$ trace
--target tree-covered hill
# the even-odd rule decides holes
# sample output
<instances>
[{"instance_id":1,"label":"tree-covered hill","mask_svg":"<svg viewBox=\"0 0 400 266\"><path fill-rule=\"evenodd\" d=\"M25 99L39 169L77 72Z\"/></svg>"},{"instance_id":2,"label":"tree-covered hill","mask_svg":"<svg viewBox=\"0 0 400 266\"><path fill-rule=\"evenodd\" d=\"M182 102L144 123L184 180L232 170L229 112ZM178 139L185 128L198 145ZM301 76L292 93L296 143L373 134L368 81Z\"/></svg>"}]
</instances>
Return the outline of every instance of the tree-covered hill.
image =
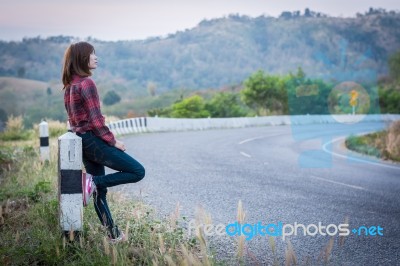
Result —
<instances>
[{"instance_id":1,"label":"tree-covered hill","mask_svg":"<svg viewBox=\"0 0 400 266\"><path fill-rule=\"evenodd\" d=\"M285 74L300 67L312 77L325 79L354 80L370 77L372 72L377 75L387 74L387 60L400 46L400 13L396 12L372 9L353 18L330 17L306 9L306 12L283 12L279 18L261 16L256 18L234 15L222 18L202 21L194 28L174 33L166 37L157 37L139 41L106 42L93 39L89 39L95 46L99 61L99 68L96 72L96 80L116 80L129 85L129 90L146 91L150 87L158 92L176 88L198 89L203 88L214 88L239 83L256 71L260 69L272 74ZM20 42L0 42L0 76L14 76L44 81L59 80L63 53L68 44L77 40L72 37L59 36L47 38L27 38Z\"/></svg>"}]
</instances>

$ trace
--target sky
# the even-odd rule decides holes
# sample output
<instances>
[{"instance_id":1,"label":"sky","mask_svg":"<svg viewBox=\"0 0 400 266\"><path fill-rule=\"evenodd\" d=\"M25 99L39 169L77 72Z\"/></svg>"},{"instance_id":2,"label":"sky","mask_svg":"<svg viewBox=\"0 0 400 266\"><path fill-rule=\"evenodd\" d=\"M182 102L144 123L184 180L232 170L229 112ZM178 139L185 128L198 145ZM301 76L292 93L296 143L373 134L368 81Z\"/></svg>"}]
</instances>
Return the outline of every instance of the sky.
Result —
<instances>
[{"instance_id":1,"label":"sky","mask_svg":"<svg viewBox=\"0 0 400 266\"><path fill-rule=\"evenodd\" d=\"M363 13L371 7L400 11L400 0L249 0L115 0L0 0L0 40L8 41L13 40L18 41L25 37L43 37L63 35L82 38L91 37L105 41L128 40L141 40L150 37L163 36L194 27L204 19L218 18L232 14L247 15L251 17L256 17L262 15L278 17L284 11L294 11L299 10L303 11L307 7L314 11L325 13L331 16L354 17L357 12Z\"/></svg>"}]
</instances>

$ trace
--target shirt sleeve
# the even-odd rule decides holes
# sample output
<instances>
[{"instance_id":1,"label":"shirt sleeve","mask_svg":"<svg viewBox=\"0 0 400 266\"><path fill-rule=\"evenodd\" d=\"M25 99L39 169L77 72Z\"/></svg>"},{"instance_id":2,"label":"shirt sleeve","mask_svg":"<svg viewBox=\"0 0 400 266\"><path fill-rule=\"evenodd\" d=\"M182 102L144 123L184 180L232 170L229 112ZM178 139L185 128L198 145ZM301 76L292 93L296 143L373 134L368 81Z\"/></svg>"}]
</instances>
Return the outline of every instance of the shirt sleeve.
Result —
<instances>
[{"instance_id":1,"label":"shirt sleeve","mask_svg":"<svg viewBox=\"0 0 400 266\"><path fill-rule=\"evenodd\" d=\"M89 114L89 119L92 126L94 134L102 139L110 145L114 146L116 142L115 138L113 134L105 124L105 119L101 112L99 98L96 86L92 79L86 78L82 83L82 89L81 94L84 101L83 105L84 105Z\"/></svg>"}]
</instances>

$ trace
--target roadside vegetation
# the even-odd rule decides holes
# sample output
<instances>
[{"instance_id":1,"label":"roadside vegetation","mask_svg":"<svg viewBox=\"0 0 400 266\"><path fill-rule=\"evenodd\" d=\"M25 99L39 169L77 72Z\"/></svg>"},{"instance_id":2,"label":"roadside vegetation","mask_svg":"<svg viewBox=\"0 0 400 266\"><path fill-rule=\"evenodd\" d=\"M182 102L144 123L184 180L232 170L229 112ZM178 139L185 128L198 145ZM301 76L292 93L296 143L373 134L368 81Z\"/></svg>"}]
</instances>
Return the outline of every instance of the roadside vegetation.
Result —
<instances>
[{"instance_id":1,"label":"roadside vegetation","mask_svg":"<svg viewBox=\"0 0 400 266\"><path fill-rule=\"evenodd\" d=\"M279 115L330 114L374 114L384 113L400 114L400 64L400 50L390 56L388 62L390 74L377 81L365 76L360 80L346 82L328 81L309 77L300 66L296 71L283 75L276 75L260 70L253 73L240 84L222 89L218 91L194 91L184 97L184 93L173 103L165 107L161 104L154 108L148 110L148 115L155 116L182 118L213 117L229 117ZM358 96L355 109L351 104L351 91L356 91Z\"/></svg>"},{"instance_id":2,"label":"roadside vegetation","mask_svg":"<svg viewBox=\"0 0 400 266\"><path fill-rule=\"evenodd\" d=\"M116 245L109 244L105 236L105 230L99 223L94 209L90 206L84 209L84 228L80 238L70 239L63 236L58 226L57 139L53 137L65 133L65 125L51 121L50 139L51 161L41 162L38 150L37 135L31 130L24 130L20 117L9 119L6 131L0 135L2 139L0 148L0 265L172 265L176 264L197 265L207 265L216 264L209 249L196 236L188 237L181 225L187 219L179 214L179 208L167 218L160 219L152 208L144 204L140 199L134 200L125 198L121 193L109 193L110 205L121 229L125 231L128 238L127 242Z\"/></svg>"},{"instance_id":3,"label":"roadside vegetation","mask_svg":"<svg viewBox=\"0 0 400 266\"><path fill-rule=\"evenodd\" d=\"M395 121L389 126L387 130L372 133L361 136L351 136L345 140L347 148L354 151L386 160L391 160L395 161L400 162L400 121Z\"/></svg>"}]
</instances>

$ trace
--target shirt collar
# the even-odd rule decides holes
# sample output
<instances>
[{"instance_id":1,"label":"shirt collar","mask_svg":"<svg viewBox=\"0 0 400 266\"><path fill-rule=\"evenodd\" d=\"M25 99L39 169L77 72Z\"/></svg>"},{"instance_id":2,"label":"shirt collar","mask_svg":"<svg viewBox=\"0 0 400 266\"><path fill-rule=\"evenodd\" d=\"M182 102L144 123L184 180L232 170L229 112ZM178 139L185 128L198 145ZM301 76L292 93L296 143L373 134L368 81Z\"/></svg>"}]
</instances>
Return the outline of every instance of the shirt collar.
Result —
<instances>
[{"instance_id":1,"label":"shirt collar","mask_svg":"<svg viewBox=\"0 0 400 266\"><path fill-rule=\"evenodd\" d=\"M77 75L73 75L72 78L71 84L80 82L84 77Z\"/></svg>"}]
</instances>

